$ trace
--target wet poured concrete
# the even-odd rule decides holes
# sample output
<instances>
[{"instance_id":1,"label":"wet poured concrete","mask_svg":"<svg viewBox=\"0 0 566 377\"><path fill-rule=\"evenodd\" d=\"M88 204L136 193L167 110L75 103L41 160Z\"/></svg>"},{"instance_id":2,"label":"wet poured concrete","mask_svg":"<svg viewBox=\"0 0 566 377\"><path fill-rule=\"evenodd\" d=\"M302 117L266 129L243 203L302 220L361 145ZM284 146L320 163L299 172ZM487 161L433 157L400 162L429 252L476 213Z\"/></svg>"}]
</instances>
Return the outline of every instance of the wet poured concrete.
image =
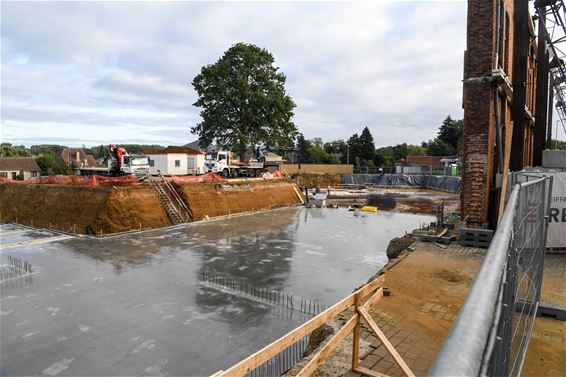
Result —
<instances>
[{"instance_id":1,"label":"wet poured concrete","mask_svg":"<svg viewBox=\"0 0 566 377\"><path fill-rule=\"evenodd\" d=\"M279 210L106 239L79 238L1 250L2 264L9 255L32 264L38 273L18 286L2 284L1 303L0 375L174 375L205 375L229 366L308 319L307 315L202 284L203 272L225 276L260 287L313 299L330 306L364 282L387 262L385 251L389 240L433 219L423 216L382 212L357 216L344 210L288 208ZM7 227L2 227L2 244L14 242ZM13 234L19 239L41 235Z\"/></svg>"}]
</instances>

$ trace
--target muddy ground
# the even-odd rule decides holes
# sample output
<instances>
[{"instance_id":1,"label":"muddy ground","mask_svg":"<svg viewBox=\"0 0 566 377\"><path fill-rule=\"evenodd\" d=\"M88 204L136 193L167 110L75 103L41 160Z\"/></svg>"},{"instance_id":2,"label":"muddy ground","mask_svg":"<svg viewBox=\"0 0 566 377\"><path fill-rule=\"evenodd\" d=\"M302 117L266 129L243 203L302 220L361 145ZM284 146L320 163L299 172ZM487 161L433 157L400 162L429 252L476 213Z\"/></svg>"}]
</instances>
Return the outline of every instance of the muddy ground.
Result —
<instances>
[{"instance_id":1,"label":"muddy ground","mask_svg":"<svg viewBox=\"0 0 566 377\"><path fill-rule=\"evenodd\" d=\"M340 207L347 206L359 206L368 205L375 206L382 210L397 212L403 212L425 214L436 214L437 206L444 201L444 212L446 216L459 210L459 194L447 193L433 190L412 188L410 189L398 188L394 189L390 188L385 189L372 188L374 189L349 190L351 189L331 189L328 198L328 205L335 204ZM320 190L324 192L328 192L328 190Z\"/></svg>"}]
</instances>

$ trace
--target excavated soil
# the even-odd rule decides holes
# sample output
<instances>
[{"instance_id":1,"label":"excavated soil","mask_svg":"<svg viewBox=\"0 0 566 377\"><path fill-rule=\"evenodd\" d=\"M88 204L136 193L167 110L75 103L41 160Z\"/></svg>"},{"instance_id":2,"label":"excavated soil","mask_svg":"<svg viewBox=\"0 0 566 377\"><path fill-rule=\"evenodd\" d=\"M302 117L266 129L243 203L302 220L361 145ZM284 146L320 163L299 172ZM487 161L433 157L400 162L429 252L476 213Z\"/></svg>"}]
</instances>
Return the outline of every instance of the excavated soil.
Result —
<instances>
[{"instance_id":1,"label":"excavated soil","mask_svg":"<svg viewBox=\"0 0 566 377\"><path fill-rule=\"evenodd\" d=\"M24 185L0 184L0 222L14 222L40 228L49 228L71 233L105 235L134 230L163 227L171 224L155 191L151 186L143 185L125 187L111 186L94 187L65 185ZM203 183L178 186L179 193L188 204L194 215L193 220L200 220L205 218L286 206L301 203L295 184L287 181L255 181L248 183L229 184L221 183Z\"/></svg>"},{"instance_id":2,"label":"excavated soil","mask_svg":"<svg viewBox=\"0 0 566 377\"><path fill-rule=\"evenodd\" d=\"M295 180L300 187L306 187L310 189L320 187L321 189L329 187L336 187L342 183L342 179L340 174L313 174L305 173L296 176Z\"/></svg>"},{"instance_id":3,"label":"excavated soil","mask_svg":"<svg viewBox=\"0 0 566 377\"><path fill-rule=\"evenodd\" d=\"M284 181L253 181L234 184L218 183L208 183L185 185L179 186L179 193L191 210L194 220L200 220L213 217L252 211L282 207L292 205L301 204L302 195L299 199L299 191L295 183Z\"/></svg>"},{"instance_id":4,"label":"excavated soil","mask_svg":"<svg viewBox=\"0 0 566 377\"><path fill-rule=\"evenodd\" d=\"M103 235L143 228L150 228L161 227L169 225L169 221L153 188L146 186L116 187L98 187L55 185L15 185L1 184L0 188L1 218L3 222L15 222L40 228L50 228L72 233Z\"/></svg>"}]
</instances>

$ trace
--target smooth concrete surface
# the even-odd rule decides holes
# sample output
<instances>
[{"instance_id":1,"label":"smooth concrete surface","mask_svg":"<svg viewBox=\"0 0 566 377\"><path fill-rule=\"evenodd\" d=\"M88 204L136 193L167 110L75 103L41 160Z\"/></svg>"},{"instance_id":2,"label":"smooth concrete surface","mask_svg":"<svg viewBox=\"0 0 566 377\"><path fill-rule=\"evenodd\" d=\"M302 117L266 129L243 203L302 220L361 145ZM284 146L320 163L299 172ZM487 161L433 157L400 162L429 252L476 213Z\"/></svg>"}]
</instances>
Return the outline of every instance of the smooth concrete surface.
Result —
<instances>
[{"instance_id":1,"label":"smooth concrete surface","mask_svg":"<svg viewBox=\"0 0 566 377\"><path fill-rule=\"evenodd\" d=\"M0 307L0 375L96 376L139 375L201 376L226 368L307 320L307 316L299 312L271 306L234 293L215 289L202 283L203 272L220 274L261 287L309 298L330 305L346 295L380 269L387 261L385 251L390 239L433 219L429 216L381 212L357 214L340 209L318 209L288 208L268 212L192 224L174 229L165 229L104 239L78 238L0 250L0 260L5 265L8 255L32 264L36 273L22 284L2 284ZM2 226L0 232L2 245L18 242L24 237L50 236L49 232L11 233L14 227Z\"/></svg>"}]
</instances>

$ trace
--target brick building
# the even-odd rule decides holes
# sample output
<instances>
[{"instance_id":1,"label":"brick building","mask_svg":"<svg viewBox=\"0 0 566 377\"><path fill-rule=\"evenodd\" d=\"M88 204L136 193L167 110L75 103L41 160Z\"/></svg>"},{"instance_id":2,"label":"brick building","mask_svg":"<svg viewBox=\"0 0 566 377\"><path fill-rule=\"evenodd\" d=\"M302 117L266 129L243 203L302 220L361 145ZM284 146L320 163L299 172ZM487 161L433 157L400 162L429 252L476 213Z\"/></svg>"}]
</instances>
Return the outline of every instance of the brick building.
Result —
<instances>
[{"instance_id":1,"label":"brick building","mask_svg":"<svg viewBox=\"0 0 566 377\"><path fill-rule=\"evenodd\" d=\"M537 74L537 47L533 23L528 11L528 2L523 0L468 0L467 50L465 54L463 96L464 118L463 178L461 194L461 204L462 218L467 218L468 226L491 227L496 223L498 204L501 189L496 184L498 171L517 170L533 163L535 134L535 105Z\"/></svg>"}]
</instances>

